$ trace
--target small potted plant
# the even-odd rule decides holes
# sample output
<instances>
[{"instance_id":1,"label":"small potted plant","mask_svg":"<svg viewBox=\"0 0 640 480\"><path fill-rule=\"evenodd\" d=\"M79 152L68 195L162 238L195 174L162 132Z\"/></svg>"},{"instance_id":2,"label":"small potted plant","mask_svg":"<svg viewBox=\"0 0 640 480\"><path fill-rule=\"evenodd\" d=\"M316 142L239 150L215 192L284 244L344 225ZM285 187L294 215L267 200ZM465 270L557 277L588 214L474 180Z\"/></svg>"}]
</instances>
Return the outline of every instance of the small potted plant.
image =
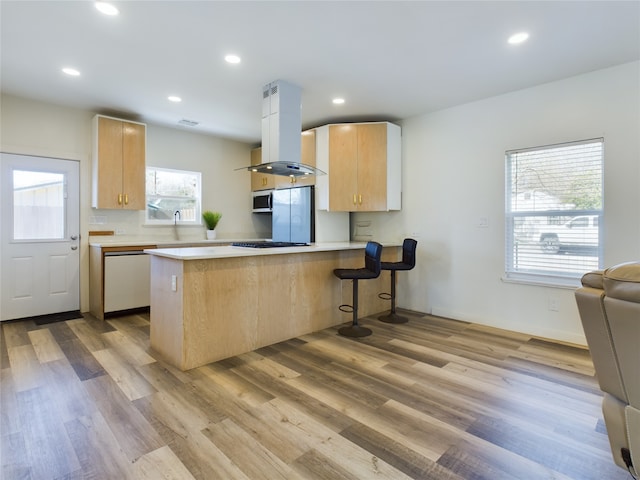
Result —
<instances>
[{"instance_id":1,"label":"small potted plant","mask_svg":"<svg viewBox=\"0 0 640 480\"><path fill-rule=\"evenodd\" d=\"M202 217L206 227L207 231L207 239L216 239L216 234L215 229L222 216L221 212L215 212L207 210L202 213Z\"/></svg>"}]
</instances>

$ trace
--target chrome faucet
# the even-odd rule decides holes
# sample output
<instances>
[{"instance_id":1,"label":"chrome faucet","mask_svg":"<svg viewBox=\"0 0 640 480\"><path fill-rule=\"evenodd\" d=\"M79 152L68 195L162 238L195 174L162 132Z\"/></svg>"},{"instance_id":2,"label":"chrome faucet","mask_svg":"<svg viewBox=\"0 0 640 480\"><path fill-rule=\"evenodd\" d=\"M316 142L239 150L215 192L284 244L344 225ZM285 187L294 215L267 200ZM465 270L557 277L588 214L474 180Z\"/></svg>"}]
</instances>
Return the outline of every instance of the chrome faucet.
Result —
<instances>
[{"instance_id":1,"label":"chrome faucet","mask_svg":"<svg viewBox=\"0 0 640 480\"><path fill-rule=\"evenodd\" d=\"M175 240L179 240L179 237L177 225L177 221L180 220L181 214L179 210L176 210L174 213L174 234Z\"/></svg>"}]
</instances>

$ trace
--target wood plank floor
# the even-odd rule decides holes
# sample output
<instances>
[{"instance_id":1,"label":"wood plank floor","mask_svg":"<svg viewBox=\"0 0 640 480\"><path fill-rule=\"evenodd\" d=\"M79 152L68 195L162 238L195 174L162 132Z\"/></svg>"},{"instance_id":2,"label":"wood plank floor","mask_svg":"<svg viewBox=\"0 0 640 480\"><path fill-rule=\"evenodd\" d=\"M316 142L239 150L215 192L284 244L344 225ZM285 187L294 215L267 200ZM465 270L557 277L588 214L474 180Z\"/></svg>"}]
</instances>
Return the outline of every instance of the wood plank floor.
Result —
<instances>
[{"instance_id":1,"label":"wood plank floor","mask_svg":"<svg viewBox=\"0 0 640 480\"><path fill-rule=\"evenodd\" d=\"M388 325L369 317L363 322L374 330L373 336L357 340L342 337L332 328L182 373L156 359L149 347L149 315L134 315L101 322L87 315L80 319L39 326L30 321L3 323L0 341L1 431L0 453L3 479L332 479L432 479L436 480L489 479L627 480L630 476L612 462L600 408L601 398L588 351L519 334L430 316L411 315L408 325Z\"/></svg>"}]
</instances>

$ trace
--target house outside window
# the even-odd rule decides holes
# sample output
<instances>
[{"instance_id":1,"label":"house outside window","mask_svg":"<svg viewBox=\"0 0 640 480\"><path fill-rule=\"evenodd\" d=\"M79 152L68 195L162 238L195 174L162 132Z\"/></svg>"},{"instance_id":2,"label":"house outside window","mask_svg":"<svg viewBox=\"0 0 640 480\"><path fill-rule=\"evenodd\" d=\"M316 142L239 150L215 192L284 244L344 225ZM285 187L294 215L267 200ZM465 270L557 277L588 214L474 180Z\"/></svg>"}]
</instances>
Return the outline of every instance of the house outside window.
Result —
<instances>
[{"instance_id":1,"label":"house outside window","mask_svg":"<svg viewBox=\"0 0 640 480\"><path fill-rule=\"evenodd\" d=\"M159 225L179 223L184 224L201 225L201 173L197 172L151 167L146 167L146 223Z\"/></svg>"},{"instance_id":2,"label":"house outside window","mask_svg":"<svg viewBox=\"0 0 640 480\"><path fill-rule=\"evenodd\" d=\"M588 271L602 268L603 165L604 147L603 138L555 145L506 151L506 279L510 280L562 286L576 286L581 276Z\"/></svg>"}]
</instances>

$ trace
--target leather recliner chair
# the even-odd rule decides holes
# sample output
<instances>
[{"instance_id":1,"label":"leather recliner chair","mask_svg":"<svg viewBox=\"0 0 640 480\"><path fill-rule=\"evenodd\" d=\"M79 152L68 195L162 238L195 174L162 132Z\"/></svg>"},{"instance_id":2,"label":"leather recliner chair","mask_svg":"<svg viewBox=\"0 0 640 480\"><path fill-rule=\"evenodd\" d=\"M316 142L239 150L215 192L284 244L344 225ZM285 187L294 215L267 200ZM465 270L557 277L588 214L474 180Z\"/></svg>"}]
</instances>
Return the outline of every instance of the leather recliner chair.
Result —
<instances>
[{"instance_id":1,"label":"leather recliner chair","mask_svg":"<svg viewBox=\"0 0 640 480\"><path fill-rule=\"evenodd\" d=\"M614 460L617 465L629 471L636 479L640 473L640 262L631 262L618 265L602 271L596 271L585 274L582 278L582 287L576 290L575 294L578 308L600 387L604 394L602 406L605 423Z\"/></svg>"}]
</instances>

